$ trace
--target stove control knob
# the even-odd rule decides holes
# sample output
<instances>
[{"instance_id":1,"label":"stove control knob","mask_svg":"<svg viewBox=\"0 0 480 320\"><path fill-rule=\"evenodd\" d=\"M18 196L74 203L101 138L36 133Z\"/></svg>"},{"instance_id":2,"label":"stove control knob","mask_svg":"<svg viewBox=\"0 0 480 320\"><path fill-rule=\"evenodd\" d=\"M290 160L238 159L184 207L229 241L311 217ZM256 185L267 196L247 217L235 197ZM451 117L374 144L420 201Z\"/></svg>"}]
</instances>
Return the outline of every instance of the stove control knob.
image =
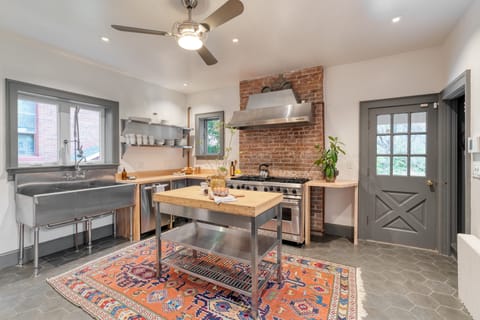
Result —
<instances>
[{"instance_id":1,"label":"stove control knob","mask_svg":"<svg viewBox=\"0 0 480 320\"><path fill-rule=\"evenodd\" d=\"M241 189L245 189L245 185L241 185Z\"/></svg>"},{"instance_id":2,"label":"stove control knob","mask_svg":"<svg viewBox=\"0 0 480 320\"><path fill-rule=\"evenodd\" d=\"M256 191L258 190L257 187L253 187L253 190Z\"/></svg>"},{"instance_id":3,"label":"stove control knob","mask_svg":"<svg viewBox=\"0 0 480 320\"><path fill-rule=\"evenodd\" d=\"M279 188L278 186L276 189L277 192L280 192L281 190L280 186Z\"/></svg>"},{"instance_id":4,"label":"stove control knob","mask_svg":"<svg viewBox=\"0 0 480 320\"><path fill-rule=\"evenodd\" d=\"M268 187L264 187L264 191L267 192L269 191L269 188Z\"/></svg>"},{"instance_id":5,"label":"stove control knob","mask_svg":"<svg viewBox=\"0 0 480 320\"><path fill-rule=\"evenodd\" d=\"M297 192L297 190L293 189L292 192L294 194L298 193Z\"/></svg>"},{"instance_id":6,"label":"stove control knob","mask_svg":"<svg viewBox=\"0 0 480 320\"><path fill-rule=\"evenodd\" d=\"M283 189L283 193L286 194L288 193L288 189L284 188L286 189Z\"/></svg>"},{"instance_id":7,"label":"stove control knob","mask_svg":"<svg viewBox=\"0 0 480 320\"><path fill-rule=\"evenodd\" d=\"M242 187L239 185L237 185L236 188L239 189Z\"/></svg>"},{"instance_id":8,"label":"stove control knob","mask_svg":"<svg viewBox=\"0 0 480 320\"><path fill-rule=\"evenodd\" d=\"M228 186L227 184L227 188L234 188L233 185L229 184Z\"/></svg>"},{"instance_id":9,"label":"stove control knob","mask_svg":"<svg viewBox=\"0 0 480 320\"><path fill-rule=\"evenodd\" d=\"M245 190L246 188L246 190L250 190L250 186L246 186Z\"/></svg>"},{"instance_id":10,"label":"stove control knob","mask_svg":"<svg viewBox=\"0 0 480 320\"><path fill-rule=\"evenodd\" d=\"M271 185L269 188L270 191L273 191L274 189Z\"/></svg>"}]
</instances>

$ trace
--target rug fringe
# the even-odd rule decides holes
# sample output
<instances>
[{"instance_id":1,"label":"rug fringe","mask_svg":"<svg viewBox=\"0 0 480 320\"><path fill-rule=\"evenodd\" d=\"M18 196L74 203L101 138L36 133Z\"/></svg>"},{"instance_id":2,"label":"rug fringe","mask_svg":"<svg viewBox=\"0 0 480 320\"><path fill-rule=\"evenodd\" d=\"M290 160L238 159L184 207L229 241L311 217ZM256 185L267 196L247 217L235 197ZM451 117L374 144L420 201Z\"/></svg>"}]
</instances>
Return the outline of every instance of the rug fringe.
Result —
<instances>
[{"instance_id":1,"label":"rug fringe","mask_svg":"<svg viewBox=\"0 0 480 320\"><path fill-rule=\"evenodd\" d=\"M368 315L368 313L365 309L363 304L364 304L366 298L366 294L363 282L361 275L361 269L357 268L356 272L357 286L357 319L366 319Z\"/></svg>"}]
</instances>

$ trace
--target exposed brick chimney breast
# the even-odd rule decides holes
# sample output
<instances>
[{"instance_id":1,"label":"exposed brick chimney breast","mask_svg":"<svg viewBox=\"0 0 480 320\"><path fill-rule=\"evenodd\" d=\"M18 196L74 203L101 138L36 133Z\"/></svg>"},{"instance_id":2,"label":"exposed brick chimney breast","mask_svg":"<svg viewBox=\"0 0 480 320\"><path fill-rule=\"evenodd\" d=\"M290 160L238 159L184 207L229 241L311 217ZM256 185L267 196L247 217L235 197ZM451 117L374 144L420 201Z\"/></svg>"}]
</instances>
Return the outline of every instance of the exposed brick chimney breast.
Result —
<instances>
[{"instance_id":1,"label":"exposed brick chimney breast","mask_svg":"<svg viewBox=\"0 0 480 320\"><path fill-rule=\"evenodd\" d=\"M314 120L312 124L297 126L241 130L239 136L240 158L240 166L244 174L258 175L258 166L262 163L270 163L269 171L271 176L307 177L311 179L318 179L322 177L320 170L312 165L317 156L314 144L324 144L324 111L323 88L323 67L319 66L250 80L240 81L240 109L242 110L246 108L249 95L259 93L264 86L273 86L275 82L281 75L292 84L292 89L296 95L297 99L312 103L314 111ZM324 193L322 188L313 188L311 199L311 231L323 233Z\"/></svg>"}]
</instances>

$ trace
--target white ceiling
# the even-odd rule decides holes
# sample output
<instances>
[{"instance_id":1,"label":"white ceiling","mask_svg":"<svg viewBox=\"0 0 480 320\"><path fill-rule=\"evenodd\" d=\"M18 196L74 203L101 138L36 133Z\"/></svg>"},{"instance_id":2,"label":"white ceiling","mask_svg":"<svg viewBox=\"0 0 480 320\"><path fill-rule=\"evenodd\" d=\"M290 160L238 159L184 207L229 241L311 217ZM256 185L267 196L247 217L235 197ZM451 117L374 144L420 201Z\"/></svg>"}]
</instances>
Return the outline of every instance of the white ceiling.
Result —
<instances>
[{"instance_id":1,"label":"white ceiling","mask_svg":"<svg viewBox=\"0 0 480 320\"><path fill-rule=\"evenodd\" d=\"M0 0L0 27L43 42L110 67L134 77L172 89L188 93L236 84L242 80L318 65L328 66L347 63L429 47L441 44L473 0L242 0L245 7L244 13L212 31L207 41L207 46L220 62L212 66L206 66L197 53L181 49L172 38L121 32L111 29L110 24L119 24L144 28L170 31L173 22L186 19L186 12L179 0L84 0L76 1L54 0ZM226 0L198 0L199 4L193 12L193 20L201 21L222 4ZM401 23L393 24L390 20L396 16L402 16ZM111 42L105 43L100 40L101 35L109 37ZM231 43L234 36L240 39L238 44Z\"/></svg>"}]
</instances>

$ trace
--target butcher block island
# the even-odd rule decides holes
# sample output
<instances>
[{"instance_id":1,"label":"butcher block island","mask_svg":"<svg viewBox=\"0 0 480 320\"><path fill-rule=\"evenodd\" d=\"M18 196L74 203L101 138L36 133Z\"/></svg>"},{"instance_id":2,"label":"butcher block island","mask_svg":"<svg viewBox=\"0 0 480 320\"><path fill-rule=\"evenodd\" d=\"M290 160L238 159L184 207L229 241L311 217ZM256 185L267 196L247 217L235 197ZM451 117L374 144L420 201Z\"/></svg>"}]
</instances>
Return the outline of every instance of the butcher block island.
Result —
<instances>
[{"instance_id":1,"label":"butcher block island","mask_svg":"<svg viewBox=\"0 0 480 320\"><path fill-rule=\"evenodd\" d=\"M161 231L161 223L157 224L156 233L158 249L162 247L162 241L171 241L175 247L162 257L162 250L157 250L157 271L160 278L163 264L247 296L251 297L251 310L253 319L257 318L259 298L268 281L273 277L281 282L281 247L282 243L281 216L280 204L282 200L282 194L268 192L262 193L244 190L238 193L235 201L217 204L214 200L209 199L198 186L188 187L154 194L153 199L156 203L157 208L156 212L162 212L191 219L191 222L163 233ZM260 226L275 218L277 222L277 232L276 237L257 233ZM276 248L276 259L266 259L268 253ZM160 222L160 214L155 218Z\"/></svg>"}]
</instances>

